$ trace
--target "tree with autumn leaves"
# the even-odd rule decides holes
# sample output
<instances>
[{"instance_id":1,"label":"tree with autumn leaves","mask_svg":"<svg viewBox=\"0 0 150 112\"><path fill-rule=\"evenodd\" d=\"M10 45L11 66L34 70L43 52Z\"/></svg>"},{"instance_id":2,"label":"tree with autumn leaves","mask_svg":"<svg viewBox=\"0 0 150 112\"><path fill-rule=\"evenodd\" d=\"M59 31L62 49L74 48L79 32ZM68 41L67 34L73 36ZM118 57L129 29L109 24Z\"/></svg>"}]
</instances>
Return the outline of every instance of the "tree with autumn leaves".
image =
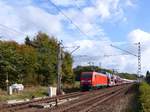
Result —
<instances>
[{"instance_id":1,"label":"tree with autumn leaves","mask_svg":"<svg viewBox=\"0 0 150 112\"><path fill-rule=\"evenodd\" d=\"M6 88L6 78L8 75L9 85L10 85L14 83L22 83L25 85L40 85L45 86L52 85L56 84L57 78L57 58L58 42L56 38L55 37L51 37L44 33L40 32L32 39L28 37L26 37L25 42L25 44L18 44L17 42L11 41L0 41L0 88ZM65 83L73 83L74 79L72 68L72 66L73 60L71 56L68 52L64 52L62 75L62 82Z\"/></svg>"}]
</instances>

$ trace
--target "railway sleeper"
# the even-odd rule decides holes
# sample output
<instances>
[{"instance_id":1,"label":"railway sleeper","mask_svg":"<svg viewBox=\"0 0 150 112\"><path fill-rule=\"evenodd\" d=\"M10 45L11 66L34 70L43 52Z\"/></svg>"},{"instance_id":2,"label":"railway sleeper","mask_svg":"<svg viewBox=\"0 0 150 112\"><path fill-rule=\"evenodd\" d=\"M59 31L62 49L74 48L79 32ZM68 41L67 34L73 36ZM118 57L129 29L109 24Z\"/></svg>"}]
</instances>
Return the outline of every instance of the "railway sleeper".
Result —
<instances>
[{"instance_id":1,"label":"railway sleeper","mask_svg":"<svg viewBox=\"0 0 150 112\"><path fill-rule=\"evenodd\" d=\"M66 103L66 102L75 100L79 98L80 97L76 97L74 98L69 98L61 100L57 99L55 102L45 103L30 104L29 107L40 108L49 108L60 105L61 104Z\"/></svg>"}]
</instances>

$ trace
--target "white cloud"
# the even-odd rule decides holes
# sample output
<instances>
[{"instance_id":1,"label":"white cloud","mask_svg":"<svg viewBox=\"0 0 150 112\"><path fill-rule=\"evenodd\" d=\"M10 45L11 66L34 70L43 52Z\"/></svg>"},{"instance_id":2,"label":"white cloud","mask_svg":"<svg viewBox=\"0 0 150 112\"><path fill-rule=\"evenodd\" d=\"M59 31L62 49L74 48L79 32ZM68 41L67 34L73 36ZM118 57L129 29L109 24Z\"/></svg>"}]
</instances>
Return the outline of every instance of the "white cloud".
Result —
<instances>
[{"instance_id":1,"label":"white cloud","mask_svg":"<svg viewBox=\"0 0 150 112\"><path fill-rule=\"evenodd\" d=\"M126 5L130 7L135 7L137 5L133 2L135 2L135 0L126 0Z\"/></svg>"},{"instance_id":2,"label":"white cloud","mask_svg":"<svg viewBox=\"0 0 150 112\"><path fill-rule=\"evenodd\" d=\"M22 33L13 32L11 29L14 29L18 31L18 32L22 32L32 36L39 31L42 31L47 33L50 34L56 35L61 33L62 31L62 27L61 18L59 18L59 15L54 15L47 12L43 9L37 7L30 4L27 5L21 8L19 6L19 8L9 4L1 1L0 4L0 24L2 24L9 27L10 28L3 28L3 26L0 27L0 31L1 35L4 35L4 38L7 39L15 40L19 42L23 42L24 41L24 37Z\"/></svg>"},{"instance_id":3,"label":"white cloud","mask_svg":"<svg viewBox=\"0 0 150 112\"><path fill-rule=\"evenodd\" d=\"M58 5L66 7L71 6L71 8L62 8L63 11L82 31L90 37L89 39L84 35L80 34L77 28L70 23L64 16L60 14L60 12L54 14L48 13L48 11L31 4L32 3L28 2L22 7L15 7L21 4L17 4L13 5L0 0L0 24L3 24L11 28L18 30L19 32L23 32L27 34L33 35L40 30L49 34L52 34L58 37L59 39L66 40L66 45L74 46L75 45L80 45L80 50L75 51L75 54L80 55L87 55L91 58L79 60L83 63L88 64L86 63L93 60L97 65L101 62L103 67L113 67L117 66L121 71L126 71L130 70L130 72L136 72L136 66L137 60L130 56L103 57L104 55L115 54L121 54L119 51L109 46L111 42L109 37L106 37L106 33L103 29L102 23L108 21L106 22L112 21L115 17L115 21L128 21L124 14L124 9L122 5L121 0L96 0L95 5L86 5L85 1L81 0L77 0L77 4L81 7L81 11L75 7L74 3L69 0L51 0ZM140 40L147 42L150 34L139 29L129 32L129 40L132 42L136 42ZM22 34L16 34L12 31L10 31L6 28L0 27L0 34L4 35L8 39L15 40L19 42L23 42L24 40ZM148 45L145 51L145 55L149 55L150 51ZM146 61L147 57L144 56L143 63L147 63ZM132 2L128 0L128 5L130 7ZM108 42L102 42L102 40L106 40ZM93 57L96 56L94 60ZM46 3L46 7L48 7L47 5ZM75 35L77 35L75 39Z\"/></svg>"},{"instance_id":4,"label":"white cloud","mask_svg":"<svg viewBox=\"0 0 150 112\"><path fill-rule=\"evenodd\" d=\"M79 3L77 2L78 6L78 8L76 6L74 2L76 1L81 1L80 0L76 0L72 2L67 1L69 0L63 0L66 2L59 3L58 0L54 0L53 2L58 5L64 6L68 6L68 5L72 4L72 7L68 9L69 8L64 8L63 11L73 22L73 24L74 24L80 28L82 32L83 32L93 38L96 36L102 37L105 36L105 32L101 24L105 21L106 22L126 22L127 20L126 16L125 18L124 10L125 6L123 4L125 3L120 1L122 0L95 0L95 3L91 1L92 4L83 6L81 4L80 2ZM77 30L77 29L74 25L70 24L69 28L73 30ZM79 6L81 5L80 9L81 10L78 10ZM82 33L81 35L84 37ZM130 3L132 3L131 0ZM124 0L126 1L128 0ZM66 20L67 22L67 19Z\"/></svg>"},{"instance_id":5,"label":"white cloud","mask_svg":"<svg viewBox=\"0 0 150 112\"><path fill-rule=\"evenodd\" d=\"M94 62L94 66L95 65L99 66L100 62L102 67L112 69L116 69L121 72L124 72L137 73L137 59L132 56L124 55L118 55L123 53L111 47L110 48L110 44L101 42L102 41L88 41L82 40L84 41L80 41L78 45L82 46L81 47L79 50L74 53L75 57L74 58L75 61L74 66L79 65L88 65L88 62ZM109 56L104 56L106 55L111 55ZM76 43L75 45L77 45ZM88 43L85 43L86 42Z\"/></svg>"},{"instance_id":6,"label":"white cloud","mask_svg":"<svg viewBox=\"0 0 150 112\"><path fill-rule=\"evenodd\" d=\"M96 19L97 13L95 9L96 8L91 6L89 7L82 8L84 9L82 11L84 15L90 20Z\"/></svg>"},{"instance_id":7,"label":"white cloud","mask_svg":"<svg viewBox=\"0 0 150 112\"><path fill-rule=\"evenodd\" d=\"M75 3L77 3L81 5L84 5L86 3L85 0L71 0L73 1L67 0L51 0L52 2L53 3L54 3L59 6L68 6L66 7L70 6L74 6Z\"/></svg>"},{"instance_id":8,"label":"white cloud","mask_svg":"<svg viewBox=\"0 0 150 112\"><path fill-rule=\"evenodd\" d=\"M51 1L57 5L66 6L73 5L73 2L70 2L70 0L53 0Z\"/></svg>"},{"instance_id":9,"label":"white cloud","mask_svg":"<svg viewBox=\"0 0 150 112\"><path fill-rule=\"evenodd\" d=\"M80 55L78 56L80 57L75 57L76 64L84 65L88 65L88 62L94 62L95 65L99 65L101 62L103 67L111 68L115 68L120 70L118 71L124 72L137 73L138 63L137 64L138 60L137 57L130 55L124 55L112 56L115 55L125 53L121 51L110 47L110 45L112 42L107 37L108 40L109 41L105 42L98 40L84 40L76 41L72 44L69 45L79 45L81 46L79 50L75 52L74 56L75 55ZM131 49L134 49L131 52L137 55L138 46L135 44L133 43L141 42L141 54L142 58L141 62L142 66L142 74L145 74L148 69L149 71L150 67L150 63L149 65L150 58L149 60L150 52L150 45L149 47L150 41L150 33L148 32L146 32L140 29L136 29L132 31L127 35L128 39L128 44L133 46L129 47L129 49L124 49L130 52ZM104 56L104 55L108 55L113 55L109 57ZM124 47L120 45L119 47L122 48ZM84 56L80 56L81 54Z\"/></svg>"},{"instance_id":10,"label":"white cloud","mask_svg":"<svg viewBox=\"0 0 150 112\"><path fill-rule=\"evenodd\" d=\"M120 66L120 63L124 62L119 60L124 60L124 58L119 56L115 57L108 57L104 55L120 54L120 52L119 52L115 49L110 46L111 42L107 37L104 37L108 40L107 41L95 40L84 40L76 41L72 43L67 44L66 46L73 46L77 45L80 46L80 49L75 52L74 55L77 56L73 59L75 59L75 63L73 64L78 65L78 64L81 65L87 65L89 61L90 62L94 62L95 65L99 65L99 63L101 63L103 67L113 67L111 68L116 67L114 68L119 67L119 68L123 66Z\"/></svg>"},{"instance_id":11,"label":"white cloud","mask_svg":"<svg viewBox=\"0 0 150 112\"><path fill-rule=\"evenodd\" d=\"M149 47L150 41L150 32L146 32L140 29L136 29L132 31L131 31L128 36L129 41L132 43L136 43L141 42L141 51L142 61L141 59L142 65L142 72L145 73L147 69L148 71L150 68L150 63L149 65L150 58L149 60L150 52L150 45ZM136 60L133 61L136 65L137 61Z\"/></svg>"},{"instance_id":12,"label":"white cloud","mask_svg":"<svg viewBox=\"0 0 150 112\"><path fill-rule=\"evenodd\" d=\"M140 29L136 29L132 31L131 31L128 36L129 40L134 43L143 42L150 42L150 33L144 31Z\"/></svg>"},{"instance_id":13,"label":"white cloud","mask_svg":"<svg viewBox=\"0 0 150 112\"><path fill-rule=\"evenodd\" d=\"M27 2L15 2L11 3L2 1L0 1L0 13L1 17L0 19L0 23L5 25L11 28L14 28L19 31L22 32L26 33L30 35L34 35L36 32L40 30L49 33L47 34L52 34L62 39L67 37L63 37L62 35L66 35L65 33L69 32L68 31L62 28L72 29L72 32L76 30L80 34L78 38L81 37L85 37L84 39L88 38L83 34L81 34L76 27L69 22L67 22L69 23L64 25L63 21L68 21L64 16L59 13L54 15L54 14L49 13L45 10L34 5L33 4L30 0L25 1ZM123 10L121 7L119 0L96 0L96 6L91 5L87 5L85 1L81 0L76 0L72 2L69 1L71 0L53 0L51 1L57 5L58 5L66 7L71 5L72 8L64 8L63 12L70 17L75 24L81 29L81 31L88 35L91 39L96 39L93 37L99 37L103 38L105 34L105 32L100 24L97 23L97 21L113 17L114 18L121 18L125 15L123 15ZM81 10L81 11L76 8L78 7L74 6L75 2L80 6ZM16 40L21 40L18 35L19 35L19 33L15 39ZM12 34L7 34L3 32L5 36L9 36ZM47 4L49 4L50 5L48 1L46 2L46 7L48 7ZM100 16L101 18L98 17ZM123 19L124 20L125 16ZM2 29L1 32L2 34Z\"/></svg>"},{"instance_id":14,"label":"white cloud","mask_svg":"<svg viewBox=\"0 0 150 112\"><path fill-rule=\"evenodd\" d=\"M32 30L31 28L35 29L36 31L41 30L45 32L53 33L56 34L60 32L61 32L61 22L58 16L50 14L39 8L31 6L27 6L29 7L26 7L20 12L21 17L22 22L25 22L22 27L22 28ZM25 13L26 12L28 12L28 14L25 14ZM23 12L24 14L22 14L21 14Z\"/></svg>"},{"instance_id":15,"label":"white cloud","mask_svg":"<svg viewBox=\"0 0 150 112\"><path fill-rule=\"evenodd\" d=\"M98 15L101 17L102 21L104 21L108 19L114 19L114 18L118 20L121 20L125 17L123 9L122 2L119 1L121 0L97 0L96 5L95 3L96 7L96 10Z\"/></svg>"},{"instance_id":16,"label":"white cloud","mask_svg":"<svg viewBox=\"0 0 150 112\"><path fill-rule=\"evenodd\" d=\"M68 27L66 28L73 30L78 32L76 33L79 33L81 37L85 38L84 39L88 38L89 39L94 39L94 36L98 36L96 35L103 36L104 34L104 32L100 25L96 24L97 23L93 21L94 17L91 17L91 18L87 15L84 14L84 12L82 12L79 10L77 10L73 8L72 8L68 10L65 10L63 11L65 14L66 15L73 21L71 23L70 20L69 20L65 18L65 20L69 22ZM80 27L80 32L79 30Z\"/></svg>"}]
</instances>

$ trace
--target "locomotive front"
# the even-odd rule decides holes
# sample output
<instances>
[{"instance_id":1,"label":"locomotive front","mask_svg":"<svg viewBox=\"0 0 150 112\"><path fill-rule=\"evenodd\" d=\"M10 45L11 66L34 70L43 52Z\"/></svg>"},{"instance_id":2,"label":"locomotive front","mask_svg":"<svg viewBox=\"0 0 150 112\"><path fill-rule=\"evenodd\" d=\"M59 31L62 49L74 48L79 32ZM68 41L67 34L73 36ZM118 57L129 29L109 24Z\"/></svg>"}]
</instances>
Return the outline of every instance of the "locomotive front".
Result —
<instances>
[{"instance_id":1,"label":"locomotive front","mask_svg":"<svg viewBox=\"0 0 150 112\"><path fill-rule=\"evenodd\" d=\"M93 73L91 72L82 72L81 75L80 80L80 84L81 90L85 90L86 91L91 89L92 87L92 77Z\"/></svg>"}]
</instances>

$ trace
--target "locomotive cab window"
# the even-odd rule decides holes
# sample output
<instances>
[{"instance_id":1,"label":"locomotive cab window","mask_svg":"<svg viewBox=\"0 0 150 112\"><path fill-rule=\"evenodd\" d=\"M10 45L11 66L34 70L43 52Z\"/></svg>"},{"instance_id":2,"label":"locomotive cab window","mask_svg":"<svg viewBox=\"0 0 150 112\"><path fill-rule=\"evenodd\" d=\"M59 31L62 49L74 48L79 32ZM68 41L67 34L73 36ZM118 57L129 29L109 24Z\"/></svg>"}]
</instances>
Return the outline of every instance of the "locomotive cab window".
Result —
<instances>
[{"instance_id":1,"label":"locomotive cab window","mask_svg":"<svg viewBox=\"0 0 150 112\"><path fill-rule=\"evenodd\" d=\"M83 74L82 73L81 78L92 78L92 74Z\"/></svg>"}]
</instances>

